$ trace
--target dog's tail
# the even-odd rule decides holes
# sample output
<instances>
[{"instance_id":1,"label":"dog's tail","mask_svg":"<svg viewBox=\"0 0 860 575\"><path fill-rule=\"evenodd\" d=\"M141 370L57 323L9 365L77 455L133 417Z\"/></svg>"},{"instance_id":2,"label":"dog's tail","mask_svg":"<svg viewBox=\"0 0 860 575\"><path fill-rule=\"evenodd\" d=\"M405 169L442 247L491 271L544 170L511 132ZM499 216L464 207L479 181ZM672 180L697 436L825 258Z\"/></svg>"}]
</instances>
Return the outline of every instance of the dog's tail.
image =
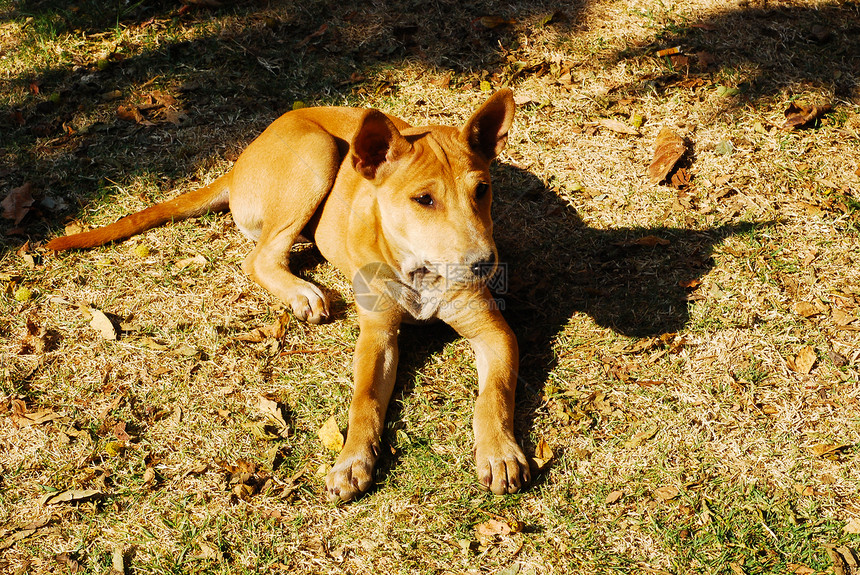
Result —
<instances>
[{"instance_id":1,"label":"dog's tail","mask_svg":"<svg viewBox=\"0 0 860 575\"><path fill-rule=\"evenodd\" d=\"M171 221L178 221L192 217L200 216L210 212L225 211L229 208L229 174L225 174L211 184L192 191L125 217L110 225L85 232L53 239L45 245L46 249L57 251L95 247L114 241L126 239L132 236Z\"/></svg>"}]
</instances>

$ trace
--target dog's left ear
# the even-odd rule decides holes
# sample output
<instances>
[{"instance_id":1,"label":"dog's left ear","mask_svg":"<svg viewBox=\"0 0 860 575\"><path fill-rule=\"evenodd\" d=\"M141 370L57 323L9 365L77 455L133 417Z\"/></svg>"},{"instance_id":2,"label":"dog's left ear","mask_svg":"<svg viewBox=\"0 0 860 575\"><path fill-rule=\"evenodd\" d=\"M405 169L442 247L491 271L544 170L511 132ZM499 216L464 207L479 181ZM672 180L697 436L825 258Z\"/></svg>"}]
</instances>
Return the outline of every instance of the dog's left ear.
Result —
<instances>
[{"instance_id":1,"label":"dog's left ear","mask_svg":"<svg viewBox=\"0 0 860 575\"><path fill-rule=\"evenodd\" d=\"M351 145L353 167L368 180L373 180L384 173L384 168L410 151L413 147L403 136L387 116L378 110L372 109L367 111Z\"/></svg>"},{"instance_id":2,"label":"dog's left ear","mask_svg":"<svg viewBox=\"0 0 860 575\"><path fill-rule=\"evenodd\" d=\"M474 151L489 161L495 158L505 147L509 130L514 117L515 107L512 91L506 88L494 93L473 115L461 130L460 138Z\"/></svg>"}]
</instances>

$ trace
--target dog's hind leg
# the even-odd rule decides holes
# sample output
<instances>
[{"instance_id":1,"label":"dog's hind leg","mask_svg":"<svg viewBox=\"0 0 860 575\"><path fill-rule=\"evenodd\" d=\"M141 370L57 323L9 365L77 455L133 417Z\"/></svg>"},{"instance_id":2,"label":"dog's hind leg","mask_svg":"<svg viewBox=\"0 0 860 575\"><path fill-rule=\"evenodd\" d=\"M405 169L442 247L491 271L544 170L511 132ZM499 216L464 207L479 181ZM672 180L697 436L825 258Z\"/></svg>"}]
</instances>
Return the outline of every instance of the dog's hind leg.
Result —
<instances>
[{"instance_id":1,"label":"dog's hind leg","mask_svg":"<svg viewBox=\"0 0 860 575\"><path fill-rule=\"evenodd\" d=\"M257 244L244 261L243 270L254 280L290 307L299 319L318 324L329 317L329 308L327 299L319 287L295 276L288 268L291 248L328 194L335 180L341 162L336 140L314 125L303 126L301 121L286 132L290 135L289 141L285 141L280 130L272 134L265 132L238 161L233 171L230 204L237 226L247 235L258 240ZM276 140L266 145L258 145L259 140Z\"/></svg>"}]
</instances>

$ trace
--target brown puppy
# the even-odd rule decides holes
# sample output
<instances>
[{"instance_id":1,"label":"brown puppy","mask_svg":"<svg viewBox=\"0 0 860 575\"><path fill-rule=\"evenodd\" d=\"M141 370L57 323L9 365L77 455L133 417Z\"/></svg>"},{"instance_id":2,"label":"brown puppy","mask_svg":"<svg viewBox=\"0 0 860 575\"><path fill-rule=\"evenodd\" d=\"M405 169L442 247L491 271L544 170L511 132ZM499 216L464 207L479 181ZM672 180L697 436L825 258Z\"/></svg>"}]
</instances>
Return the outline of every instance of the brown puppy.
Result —
<instances>
[{"instance_id":1,"label":"brown puppy","mask_svg":"<svg viewBox=\"0 0 860 575\"><path fill-rule=\"evenodd\" d=\"M479 386L474 415L475 456L479 481L496 494L514 493L529 480L529 465L513 435L513 413L518 364L517 341L491 299L485 284L497 267L497 253L492 234L489 164L505 146L515 107L510 89L493 94L461 129L439 126L416 128L376 110L344 108L309 108L286 113L266 129L241 155L231 170L210 185L126 217L106 227L53 240L45 247L55 250L90 247L125 238L164 223L229 208L240 231L257 243L242 265L248 275L288 305L299 318L317 324L329 316L327 299L318 287L293 275L288 267L291 248L301 235L315 242L323 256L354 281L360 328L354 359L355 386L344 447L326 479L329 499L349 500L366 491L371 484L388 402L393 389L398 357L398 334L401 321L443 320L469 341L476 356Z\"/></svg>"}]
</instances>

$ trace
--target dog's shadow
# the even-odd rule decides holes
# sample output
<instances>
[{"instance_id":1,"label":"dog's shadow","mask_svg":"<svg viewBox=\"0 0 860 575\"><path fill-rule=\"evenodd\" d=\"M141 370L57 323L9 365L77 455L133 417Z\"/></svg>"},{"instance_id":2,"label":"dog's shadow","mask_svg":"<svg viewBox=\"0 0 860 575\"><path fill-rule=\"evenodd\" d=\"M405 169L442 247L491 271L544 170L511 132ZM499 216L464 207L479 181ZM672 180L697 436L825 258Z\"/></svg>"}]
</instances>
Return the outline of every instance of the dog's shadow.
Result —
<instances>
[{"instance_id":1,"label":"dog's shadow","mask_svg":"<svg viewBox=\"0 0 860 575\"><path fill-rule=\"evenodd\" d=\"M575 314L587 313L598 326L609 328L624 336L647 337L682 331L689 319L690 288L713 268L712 251L726 238L767 224L735 223L702 229L659 227L597 229L585 225L575 209L529 171L499 163L493 169L495 234L504 274L497 285L506 318L518 337L521 361L517 394L516 432L530 454L530 437L545 382L556 364L555 341ZM456 337L453 331L444 326L405 329L401 336L401 356L397 386L388 414L389 425L385 440L390 444L397 442L394 431L402 427L401 414L403 399L413 391L415 376L426 364L428 356L437 352ZM380 463L380 476L397 466L399 449L391 450L395 455Z\"/></svg>"}]
</instances>

